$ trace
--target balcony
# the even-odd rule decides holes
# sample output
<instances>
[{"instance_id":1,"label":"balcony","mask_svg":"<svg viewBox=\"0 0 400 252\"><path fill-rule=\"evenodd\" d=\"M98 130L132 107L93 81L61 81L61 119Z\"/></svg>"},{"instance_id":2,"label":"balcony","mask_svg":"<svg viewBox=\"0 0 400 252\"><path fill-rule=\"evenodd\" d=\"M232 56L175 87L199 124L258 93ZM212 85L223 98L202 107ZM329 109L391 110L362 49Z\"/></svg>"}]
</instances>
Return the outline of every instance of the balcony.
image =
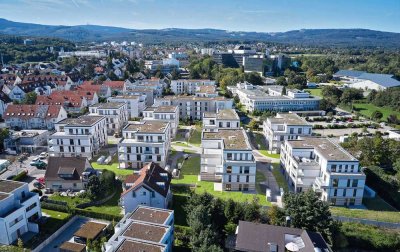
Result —
<instances>
[{"instance_id":1,"label":"balcony","mask_svg":"<svg viewBox=\"0 0 400 252\"><path fill-rule=\"evenodd\" d=\"M320 190L324 189L322 188L326 188L330 185L324 181L322 177L317 177L314 182L313 187L314 188Z\"/></svg>"}]
</instances>

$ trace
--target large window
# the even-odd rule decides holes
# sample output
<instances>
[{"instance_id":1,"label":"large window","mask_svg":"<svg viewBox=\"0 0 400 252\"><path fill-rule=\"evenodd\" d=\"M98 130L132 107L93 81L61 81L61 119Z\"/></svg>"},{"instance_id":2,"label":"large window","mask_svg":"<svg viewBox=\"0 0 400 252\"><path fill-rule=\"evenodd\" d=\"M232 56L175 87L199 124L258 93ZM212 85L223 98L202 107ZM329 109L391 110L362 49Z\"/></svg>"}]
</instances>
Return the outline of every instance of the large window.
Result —
<instances>
[{"instance_id":1,"label":"large window","mask_svg":"<svg viewBox=\"0 0 400 252\"><path fill-rule=\"evenodd\" d=\"M338 187L339 180L337 179L333 179L333 182L332 180L333 187Z\"/></svg>"},{"instance_id":2,"label":"large window","mask_svg":"<svg viewBox=\"0 0 400 252\"><path fill-rule=\"evenodd\" d=\"M227 166L226 171L228 173L232 173L232 166Z\"/></svg>"},{"instance_id":3,"label":"large window","mask_svg":"<svg viewBox=\"0 0 400 252\"><path fill-rule=\"evenodd\" d=\"M352 187L357 187L358 185L358 180L356 179L355 178L352 182Z\"/></svg>"}]
</instances>

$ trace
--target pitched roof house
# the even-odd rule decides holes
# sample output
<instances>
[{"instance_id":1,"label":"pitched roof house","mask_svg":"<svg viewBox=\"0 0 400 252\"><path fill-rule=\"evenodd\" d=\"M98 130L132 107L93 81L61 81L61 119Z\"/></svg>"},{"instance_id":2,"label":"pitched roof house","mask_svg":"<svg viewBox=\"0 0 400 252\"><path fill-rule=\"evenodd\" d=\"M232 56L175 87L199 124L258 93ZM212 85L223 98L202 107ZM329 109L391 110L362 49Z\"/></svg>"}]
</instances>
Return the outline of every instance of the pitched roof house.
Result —
<instances>
[{"instance_id":1,"label":"pitched roof house","mask_svg":"<svg viewBox=\"0 0 400 252\"><path fill-rule=\"evenodd\" d=\"M145 166L137 173L128 176L124 182L124 190L121 196L121 202L124 207L125 213L129 213L136 209L140 205L162 208L167 208L172 196L170 185L172 177L167 171L155 163L151 162Z\"/></svg>"},{"instance_id":2,"label":"pitched roof house","mask_svg":"<svg viewBox=\"0 0 400 252\"><path fill-rule=\"evenodd\" d=\"M81 157L54 157L50 156L48 160L48 165L46 169L45 178L46 188L51 188L55 190L70 190L77 191L85 189L87 183L90 176L97 175L96 170L92 168L87 158Z\"/></svg>"},{"instance_id":3,"label":"pitched roof house","mask_svg":"<svg viewBox=\"0 0 400 252\"><path fill-rule=\"evenodd\" d=\"M6 109L3 116L8 127L12 128L29 129L54 129L54 124L62 120L67 118L67 113L63 107L59 105L50 106L48 105L19 105L9 104Z\"/></svg>"}]
</instances>

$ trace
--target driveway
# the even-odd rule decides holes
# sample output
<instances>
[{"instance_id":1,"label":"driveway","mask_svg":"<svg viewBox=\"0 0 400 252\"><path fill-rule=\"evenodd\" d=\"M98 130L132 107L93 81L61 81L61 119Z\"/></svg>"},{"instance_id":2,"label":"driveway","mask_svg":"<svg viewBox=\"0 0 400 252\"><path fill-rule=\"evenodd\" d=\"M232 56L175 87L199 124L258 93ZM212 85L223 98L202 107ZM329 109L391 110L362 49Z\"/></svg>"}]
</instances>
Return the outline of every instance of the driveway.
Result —
<instances>
[{"instance_id":1,"label":"driveway","mask_svg":"<svg viewBox=\"0 0 400 252\"><path fill-rule=\"evenodd\" d=\"M256 166L257 171L263 173L266 179L265 181L260 183L260 186L263 192L267 191L265 190L270 188L271 192L271 202L277 204L280 208L282 205L280 194L280 189L278 184L275 178L270 169L270 163L266 162L257 162L257 168Z\"/></svg>"}]
</instances>

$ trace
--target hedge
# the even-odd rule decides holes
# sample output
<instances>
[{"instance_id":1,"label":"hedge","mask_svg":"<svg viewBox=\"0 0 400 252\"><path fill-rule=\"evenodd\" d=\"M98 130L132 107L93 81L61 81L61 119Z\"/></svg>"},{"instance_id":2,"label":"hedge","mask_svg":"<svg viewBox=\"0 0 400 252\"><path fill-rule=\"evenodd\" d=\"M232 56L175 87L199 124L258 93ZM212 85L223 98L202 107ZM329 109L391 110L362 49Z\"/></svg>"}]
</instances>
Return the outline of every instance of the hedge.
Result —
<instances>
[{"instance_id":1,"label":"hedge","mask_svg":"<svg viewBox=\"0 0 400 252\"><path fill-rule=\"evenodd\" d=\"M26 178L27 174L27 171L22 171L13 178L14 181L22 181Z\"/></svg>"},{"instance_id":2,"label":"hedge","mask_svg":"<svg viewBox=\"0 0 400 252\"><path fill-rule=\"evenodd\" d=\"M40 206L44 209L52 210L61 212L70 213L73 215L79 215L97 219L101 219L111 221L118 221L123 218L122 217L121 215L115 215L104 213L95 212L88 210L75 208L71 208L67 206L60 205L47 202L42 202Z\"/></svg>"},{"instance_id":3,"label":"hedge","mask_svg":"<svg viewBox=\"0 0 400 252\"><path fill-rule=\"evenodd\" d=\"M356 223L343 222L341 228L341 232L347 240L347 244L346 248L364 249L370 251L400 251L400 230L392 230L380 228L373 226Z\"/></svg>"}]
</instances>

